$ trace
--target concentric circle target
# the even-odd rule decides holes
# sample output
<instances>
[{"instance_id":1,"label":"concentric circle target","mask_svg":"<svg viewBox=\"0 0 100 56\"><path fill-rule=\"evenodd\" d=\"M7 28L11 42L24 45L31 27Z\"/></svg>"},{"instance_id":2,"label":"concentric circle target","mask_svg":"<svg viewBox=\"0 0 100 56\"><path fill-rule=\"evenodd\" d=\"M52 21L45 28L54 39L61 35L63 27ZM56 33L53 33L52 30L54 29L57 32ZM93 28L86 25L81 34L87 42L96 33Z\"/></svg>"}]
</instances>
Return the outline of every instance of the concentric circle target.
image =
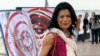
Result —
<instances>
[{"instance_id":1,"label":"concentric circle target","mask_svg":"<svg viewBox=\"0 0 100 56\"><path fill-rule=\"evenodd\" d=\"M29 15L30 14L31 21L33 25L33 29L35 30L36 34L36 38L39 39L43 39L43 38L45 31L46 31L51 19L51 16L53 12L47 8L33 8L29 10L28 11Z\"/></svg>"},{"instance_id":2,"label":"concentric circle target","mask_svg":"<svg viewBox=\"0 0 100 56\"><path fill-rule=\"evenodd\" d=\"M12 12L9 17L7 23L5 35L6 40L6 44L9 52L11 56L17 56L15 55L24 56L28 56L26 55L30 56L34 56L35 54L33 53L36 53L36 50L34 38L31 27L28 20L27 16L22 12L16 11L18 12Z\"/></svg>"},{"instance_id":3,"label":"concentric circle target","mask_svg":"<svg viewBox=\"0 0 100 56\"><path fill-rule=\"evenodd\" d=\"M21 42L23 46L26 51L32 51L33 47L34 46L30 46L33 45L32 40L32 39L29 33L25 30L26 31L22 31L21 36Z\"/></svg>"}]
</instances>

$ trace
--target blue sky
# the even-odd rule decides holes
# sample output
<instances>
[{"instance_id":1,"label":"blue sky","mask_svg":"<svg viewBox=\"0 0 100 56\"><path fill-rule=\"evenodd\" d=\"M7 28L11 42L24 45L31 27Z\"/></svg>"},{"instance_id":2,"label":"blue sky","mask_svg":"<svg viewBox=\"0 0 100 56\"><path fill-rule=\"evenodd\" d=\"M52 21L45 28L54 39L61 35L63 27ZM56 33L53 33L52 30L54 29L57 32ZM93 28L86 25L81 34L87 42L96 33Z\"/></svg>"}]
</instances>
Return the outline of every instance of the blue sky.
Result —
<instances>
[{"instance_id":1,"label":"blue sky","mask_svg":"<svg viewBox=\"0 0 100 56\"><path fill-rule=\"evenodd\" d=\"M7 10L11 9L15 9L17 7L44 7L45 5L45 0L0 0L0 10L5 10L9 9ZM59 3L63 1L70 2L68 3L72 4L73 7L78 10L85 9L94 10L95 9L100 10L100 0L48 0L49 6L50 7L54 7Z\"/></svg>"}]
</instances>

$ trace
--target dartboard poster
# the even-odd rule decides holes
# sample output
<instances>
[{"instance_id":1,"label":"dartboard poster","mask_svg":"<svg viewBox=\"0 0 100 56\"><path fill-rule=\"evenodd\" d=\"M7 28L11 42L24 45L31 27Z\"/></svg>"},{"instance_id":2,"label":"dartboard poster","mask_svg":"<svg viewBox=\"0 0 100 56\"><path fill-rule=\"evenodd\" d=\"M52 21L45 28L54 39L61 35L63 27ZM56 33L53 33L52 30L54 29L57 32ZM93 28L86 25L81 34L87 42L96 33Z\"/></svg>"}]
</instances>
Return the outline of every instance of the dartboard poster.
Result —
<instances>
[{"instance_id":1,"label":"dartboard poster","mask_svg":"<svg viewBox=\"0 0 100 56\"><path fill-rule=\"evenodd\" d=\"M8 56L37 56L38 51L37 47L38 48L37 42L35 36L34 30L32 30L32 25L29 17L27 13L22 11L4 11L0 12L0 13L4 13L4 15L1 15L7 18L0 18L0 22L2 27L3 32L6 45L8 53Z\"/></svg>"},{"instance_id":2,"label":"dartboard poster","mask_svg":"<svg viewBox=\"0 0 100 56\"><path fill-rule=\"evenodd\" d=\"M39 44L40 47L42 42L42 41L45 34L47 30L47 28L51 20L52 15L53 13L54 7L47 7L49 8L41 7L23 7L21 8L23 12L24 11L25 11L29 13L30 18L32 25L34 31L35 29L36 38Z\"/></svg>"}]
</instances>

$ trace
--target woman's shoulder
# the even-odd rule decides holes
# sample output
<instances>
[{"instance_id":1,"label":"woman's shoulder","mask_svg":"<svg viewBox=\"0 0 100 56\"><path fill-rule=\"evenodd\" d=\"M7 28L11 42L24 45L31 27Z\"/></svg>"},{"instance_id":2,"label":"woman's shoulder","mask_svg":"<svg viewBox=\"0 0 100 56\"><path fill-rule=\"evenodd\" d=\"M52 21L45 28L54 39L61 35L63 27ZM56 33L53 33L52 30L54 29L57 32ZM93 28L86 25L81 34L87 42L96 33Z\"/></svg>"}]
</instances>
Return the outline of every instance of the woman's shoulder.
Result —
<instances>
[{"instance_id":1,"label":"woman's shoulder","mask_svg":"<svg viewBox=\"0 0 100 56\"><path fill-rule=\"evenodd\" d=\"M49 32L45 35L47 36L54 37L58 34L53 32L52 32Z\"/></svg>"},{"instance_id":2,"label":"woman's shoulder","mask_svg":"<svg viewBox=\"0 0 100 56\"><path fill-rule=\"evenodd\" d=\"M44 42L50 44L52 44L54 40L54 33L50 33L52 32L48 33L47 33L44 38L43 41Z\"/></svg>"},{"instance_id":3,"label":"woman's shoulder","mask_svg":"<svg viewBox=\"0 0 100 56\"><path fill-rule=\"evenodd\" d=\"M50 32L46 34L46 37L53 38L53 36L54 38L53 33Z\"/></svg>"}]
</instances>

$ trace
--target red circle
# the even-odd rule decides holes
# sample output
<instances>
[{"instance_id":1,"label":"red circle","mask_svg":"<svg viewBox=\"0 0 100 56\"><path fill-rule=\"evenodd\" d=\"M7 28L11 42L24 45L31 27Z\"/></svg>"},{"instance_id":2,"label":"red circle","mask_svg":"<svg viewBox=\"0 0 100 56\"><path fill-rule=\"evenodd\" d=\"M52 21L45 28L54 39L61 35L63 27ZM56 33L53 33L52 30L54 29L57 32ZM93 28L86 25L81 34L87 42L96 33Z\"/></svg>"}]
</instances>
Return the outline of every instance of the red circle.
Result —
<instances>
[{"instance_id":1,"label":"red circle","mask_svg":"<svg viewBox=\"0 0 100 56\"><path fill-rule=\"evenodd\" d=\"M10 50L10 47L8 41L8 31L9 25L14 16L17 16L15 15L19 14L23 15L24 14L20 12L16 12L14 13L8 18L7 25L5 31L6 29L5 34L5 39L7 48L9 51L11 55L12 56L14 56L13 52Z\"/></svg>"},{"instance_id":2,"label":"red circle","mask_svg":"<svg viewBox=\"0 0 100 56\"><path fill-rule=\"evenodd\" d=\"M32 52L33 46L30 48L27 48L24 43L22 39L24 38L22 38L25 33L27 33L31 39L32 43L33 42L31 37L29 33L25 30L23 32L22 30L21 37L21 42L24 48L25 49L27 49L25 50L30 52L31 50ZM33 43L31 44L33 45ZM28 40L27 39L27 41L28 41Z\"/></svg>"},{"instance_id":3,"label":"red circle","mask_svg":"<svg viewBox=\"0 0 100 56\"><path fill-rule=\"evenodd\" d=\"M28 13L30 13L36 10L40 10L45 11L51 14L53 14L53 12L52 12L46 8L35 8L28 10Z\"/></svg>"},{"instance_id":4,"label":"red circle","mask_svg":"<svg viewBox=\"0 0 100 56\"><path fill-rule=\"evenodd\" d=\"M39 16L33 16L29 19L33 20L39 18L44 19L48 22L50 22L50 20L48 19L49 18L41 15L37 15Z\"/></svg>"},{"instance_id":5,"label":"red circle","mask_svg":"<svg viewBox=\"0 0 100 56\"><path fill-rule=\"evenodd\" d=\"M26 22L22 21L20 21L15 25L14 32L14 37L13 35L15 43L20 55L22 55L20 56L24 55L21 51L19 47L18 46L18 42L17 44L15 37L16 39L16 33L17 35L16 31L18 27L20 24L24 24L28 26ZM33 45L32 48L33 50ZM32 38L31 37L31 39L32 39ZM32 42L32 44L33 44L33 43Z\"/></svg>"},{"instance_id":6,"label":"red circle","mask_svg":"<svg viewBox=\"0 0 100 56\"><path fill-rule=\"evenodd\" d=\"M22 30L21 37L21 41L24 48L25 49L30 52L31 50L32 52L33 46L31 48L26 48L26 47L22 39L24 33L27 33L29 36L32 42L33 42L31 37L29 33L28 32L24 30L23 32ZM33 45L33 43L31 44Z\"/></svg>"},{"instance_id":7,"label":"red circle","mask_svg":"<svg viewBox=\"0 0 100 56\"><path fill-rule=\"evenodd\" d=\"M40 10L48 13L52 14L54 13L46 8L33 8L29 10L28 9L28 13L34 12L39 10L40 12ZM45 16L41 15L35 15L37 16L33 16L29 19L31 19L31 21L38 18L43 19L45 19L49 24L50 22L50 18L48 16L44 15ZM47 29L47 25L45 23L41 22L39 22L44 28L46 31ZM42 37L40 36L41 37L36 36L37 39L43 39L43 35ZM33 29L34 27L34 26L38 25L38 22L34 23L33 25Z\"/></svg>"},{"instance_id":8,"label":"red circle","mask_svg":"<svg viewBox=\"0 0 100 56\"><path fill-rule=\"evenodd\" d=\"M14 17L19 14L23 15L23 13L18 11L16 12L14 12L8 19L6 28L5 35L5 39L7 47L7 49L8 49L10 54L12 55L10 56L14 56L14 55L10 48L8 41L8 32L10 23L13 18ZM25 56L24 55L21 51L18 50L20 50L15 40L15 45L17 50L21 56ZM15 35L15 34L14 33L14 35Z\"/></svg>"}]
</instances>

